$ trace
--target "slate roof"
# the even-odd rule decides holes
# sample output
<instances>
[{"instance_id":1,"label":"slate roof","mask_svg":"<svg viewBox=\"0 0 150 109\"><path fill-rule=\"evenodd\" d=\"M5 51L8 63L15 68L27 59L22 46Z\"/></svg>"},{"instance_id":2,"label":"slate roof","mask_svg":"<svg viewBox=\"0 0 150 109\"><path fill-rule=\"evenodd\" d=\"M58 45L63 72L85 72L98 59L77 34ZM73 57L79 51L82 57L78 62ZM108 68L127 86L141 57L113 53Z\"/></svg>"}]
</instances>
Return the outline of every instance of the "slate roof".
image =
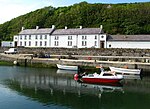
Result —
<instances>
[{"instance_id":1,"label":"slate roof","mask_svg":"<svg viewBox=\"0 0 150 109\"><path fill-rule=\"evenodd\" d=\"M39 29L27 29L23 30L19 33L20 35L27 34L50 34L54 31L53 30L52 28L43 28Z\"/></svg>"},{"instance_id":2,"label":"slate roof","mask_svg":"<svg viewBox=\"0 0 150 109\"><path fill-rule=\"evenodd\" d=\"M99 29L101 28L85 28L79 29L81 28L77 28L75 29L57 29L51 34L54 35L78 35L82 34L80 35L85 34L99 34L103 32Z\"/></svg>"},{"instance_id":3,"label":"slate roof","mask_svg":"<svg viewBox=\"0 0 150 109\"><path fill-rule=\"evenodd\" d=\"M150 35L108 35L107 37L107 41L150 41Z\"/></svg>"}]
</instances>

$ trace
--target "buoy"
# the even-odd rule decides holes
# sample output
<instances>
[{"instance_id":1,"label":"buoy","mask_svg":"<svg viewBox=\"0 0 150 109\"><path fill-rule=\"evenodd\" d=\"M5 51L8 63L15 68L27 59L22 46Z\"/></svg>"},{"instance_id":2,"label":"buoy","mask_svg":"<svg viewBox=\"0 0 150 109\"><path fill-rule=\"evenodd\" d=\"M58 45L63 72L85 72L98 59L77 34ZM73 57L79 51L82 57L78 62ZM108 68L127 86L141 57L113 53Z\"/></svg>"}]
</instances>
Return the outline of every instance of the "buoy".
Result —
<instances>
[{"instance_id":1,"label":"buoy","mask_svg":"<svg viewBox=\"0 0 150 109\"><path fill-rule=\"evenodd\" d=\"M17 61L12 62L15 64L13 65L17 65Z\"/></svg>"},{"instance_id":2,"label":"buoy","mask_svg":"<svg viewBox=\"0 0 150 109\"><path fill-rule=\"evenodd\" d=\"M78 76L80 75L76 74L74 76L74 80L78 80Z\"/></svg>"}]
</instances>

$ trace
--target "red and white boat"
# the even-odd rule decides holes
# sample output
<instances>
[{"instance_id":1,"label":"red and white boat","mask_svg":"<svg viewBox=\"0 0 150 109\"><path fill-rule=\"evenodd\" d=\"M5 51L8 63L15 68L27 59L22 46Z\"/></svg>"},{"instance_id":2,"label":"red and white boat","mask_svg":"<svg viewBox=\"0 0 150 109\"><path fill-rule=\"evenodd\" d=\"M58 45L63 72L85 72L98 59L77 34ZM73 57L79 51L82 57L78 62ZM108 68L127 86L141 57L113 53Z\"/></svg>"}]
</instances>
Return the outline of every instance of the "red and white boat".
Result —
<instances>
[{"instance_id":1,"label":"red and white boat","mask_svg":"<svg viewBox=\"0 0 150 109\"><path fill-rule=\"evenodd\" d=\"M80 75L76 74L75 73L74 78L76 81L78 77L78 81L79 80L82 82L95 84L104 83L115 83L119 82L123 79L123 75L117 75L116 73L109 71L103 71L99 74L95 73L94 74Z\"/></svg>"}]
</instances>

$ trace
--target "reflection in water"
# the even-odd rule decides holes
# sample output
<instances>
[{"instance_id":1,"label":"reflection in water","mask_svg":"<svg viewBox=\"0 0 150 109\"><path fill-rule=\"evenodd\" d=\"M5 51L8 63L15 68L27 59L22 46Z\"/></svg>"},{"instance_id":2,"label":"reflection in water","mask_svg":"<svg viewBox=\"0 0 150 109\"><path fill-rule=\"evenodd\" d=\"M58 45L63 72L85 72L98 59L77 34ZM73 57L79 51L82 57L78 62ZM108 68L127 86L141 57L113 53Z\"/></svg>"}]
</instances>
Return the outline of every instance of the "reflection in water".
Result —
<instances>
[{"instance_id":1,"label":"reflection in water","mask_svg":"<svg viewBox=\"0 0 150 109\"><path fill-rule=\"evenodd\" d=\"M130 79L135 80L142 80L142 76L140 75L123 75L124 79L125 79L132 80Z\"/></svg>"},{"instance_id":2,"label":"reflection in water","mask_svg":"<svg viewBox=\"0 0 150 109\"><path fill-rule=\"evenodd\" d=\"M125 80L124 85L122 86L114 85L98 84L100 85L82 83L82 84L77 82L73 80L73 74L62 75L58 74L56 70L50 69L45 69L23 68L17 67L15 68L11 68L11 75L10 77L10 72L5 72L5 74L3 75L9 74L8 78L3 79L3 84L9 88L10 89L15 91L19 93L20 96L26 96L30 102L36 101L40 104L42 103L44 109L49 108L53 106L53 108L68 109L91 109L91 107L94 109L102 108L107 109L118 109L122 108L127 109L134 109L132 108L141 109L141 108L145 109L145 107L149 105L150 97L150 83L150 79L146 79L146 81L142 80ZM39 109L41 108L37 108L35 109ZM1 72L0 73L2 76Z\"/></svg>"},{"instance_id":3,"label":"reflection in water","mask_svg":"<svg viewBox=\"0 0 150 109\"><path fill-rule=\"evenodd\" d=\"M82 109L83 104L87 109L92 109L88 106L95 104L95 107L93 108L97 108L96 102L97 104L101 98L102 100L103 98L103 94L106 96L105 93L114 93L121 92L120 95L123 91L123 90L121 86L117 86L101 85L86 84L82 84L78 83L72 79L67 79L63 77L51 76L47 77L43 76L41 77L37 76L33 77L25 76L21 78L15 78L6 80L5 82L9 88L10 88L18 92L22 95L27 96L34 100L36 100L43 103L43 104L48 106L52 104L58 105L69 106L73 107L71 108ZM89 104L88 105L84 103L88 103L89 102ZM91 99L90 101L87 100Z\"/></svg>"},{"instance_id":4,"label":"reflection in water","mask_svg":"<svg viewBox=\"0 0 150 109\"><path fill-rule=\"evenodd\" d=\"M114 85L110 84L97 84L99 85L93 84L81 83L81 86L84 87L89 90L91 89L91 90L95 89L99 91L99 94L97 95L102 95L102 93L111 93L116 91L124 93L122 85L118 84L112 84Z\"/></svg>"},{"instance_id":5,"label":"reflection in water","mask_svg":"<svg viewBox=\"0 0 150 109\"><path fill-rule=\"evenodd\" d=\"M55 72L58 74L75 74L79 71L66 70L63 70L59 69Z\"/></svg>"}]
</instances>

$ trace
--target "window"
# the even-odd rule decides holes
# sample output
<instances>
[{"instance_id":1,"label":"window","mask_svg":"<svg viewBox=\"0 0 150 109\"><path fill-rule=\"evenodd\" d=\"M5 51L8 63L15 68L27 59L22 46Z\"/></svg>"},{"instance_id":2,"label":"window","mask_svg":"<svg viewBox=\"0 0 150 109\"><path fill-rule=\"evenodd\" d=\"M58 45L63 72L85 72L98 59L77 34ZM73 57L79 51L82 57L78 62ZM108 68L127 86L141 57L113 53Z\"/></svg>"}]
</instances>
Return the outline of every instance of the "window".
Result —
<instances>
[{"instance_id":1,"label":"window","mask_svg":"<svg viewBox=\"0 0 150 109\"><path fill-rule=\"evenodd\" d=\"M55 40L58 40L60 38L57 36L55 36Z\"/></svg>"},{"instance_id":2,"label":"window","mask_svg":"<svg viewBox=\"0 0 150 109\"><path fill-rule=\"evenodd\" d=\"M39 45L38 44L37 40L35 43L35 46Z\"/></svg>"},{"instance_id":3,"label":"window","mask_svg":"<svg viewBox=\"0 0 150 109\"><path fill-rule=\"evenodd\" d=\"M47 46L47 42L45 40L44 45Z\"/></svg>"},{"instance_id":4,"label":"window","mask_svg":"<svg viewBox=\"0 0 150 109\"><path fill-rule=\"evenodd\" d=\"M72 46L72 41L68 41L68 46Z\"/></svg>"},{"instance_id":5,"label":"window","mask_svg":"<svg viewBox=\"0 0 150 109\"><path fill-rule=\"evenodd\" d=\"M109 47L111 47L111 44L109 44Z\"/></svg>"},{"instance_id":6,"label":"window","mask_svg":"<svg viewBox=\"0 0 150 109\"><path fill-rule=\"evenodd\" d=\"M72 36L68 36L68 40L72 40Z\"/></svg>"},{"instance_id":7,"label":"window","mask_svg":"<svg viewBox=\"0 0 150 109\"><path fill-rule=\"evenodd\" d=\"M93 74L89 74L89 77L94 77L94 75Z\"/></svg>"},{"instance_id":8,"label":"window","mask_svg":"<svg viewBox=\"0 0 150 109\"><path fill-rule=\"evenodd\" d=\"M101 38L104 38L104 36L101 36Z\"/></svg>"},{"instance_id":9,"label":"window","mask_svg":"<svg viewBox=\"0 0 150 109\"><path fill-rule=\"evenodd\" d=\"M42 39L42 35L40 35L40 39Z\"/></svg>"},{"instance_id":10,"label":"window","mask_svg":"<svg viewBox=\"0 0 150 109\"><path fill-rule=\"evenodd\" d=\"M95 36L95 39L97 39L97 36Z\"/></svg>"},{"instance_id":11,"label":"window","mask_svg":"<svg viewBox=\"0 0 150 109\"><path fill-rule=\"evenodd\" d=\"M104 73L103 76L113 76L113 74L109 73Z\"/></svg>"},{"instance_id":12,"label":"window","mask_svg":"<svg viewBox=\"0 0 150 109\"><path fill-rule=\"evenodd\" d=\"M45 35L45 39L47 39L47 35Z\"/></svg>"},{"instance_id":13,"label":"window","mask_svg":"<svg viewBox=\"0 0 150 109\"><path fill-rule=\"evenodd\" d=\"M57 41L55 41L54 45L57 46L59 45L59 42Z\"/></svg>"},{"instance_id":14,"label":"window","mask_svg":"<svg viewBox=\"0 0 150 109\"><path fill-rule=\"evenodd\" d=\"M29 46L31 46L31 41L29 41Z\"/></svg>"},{"instance_id":15,"label":"window","mask_svg":"<svg viewBox=\"0 0 150 109\"><path fill-rule=\"evenodd\" d=\"M97 46L97 42L96 40L94 45Z\"/></svg>"},{"instance_id":16,"label":"window","mask_svg":"<svg viewBox=\"0 0 150 109\"><path fill-rule=\"evenodd\" d=\"M20 46L22 46L22 42L20 42Z\"/></svg>"},{"instance_id":17,"label":"window","mask_svg":"<svg viewBox=\"0 0 150 109\"><path fill-rule=\"evenodd\" d=\"M87 36L82 36L82 39L87 39Z\"/></svg>"},{"instance_id":18,"label":"window","mask_svg":"<svg viewBox=\"0 0 150 109\"><path fill-rule=\"evenodd\" d=\"M42 41L40 41L40 46L42 46Z\"/></svg>"},{"instance_id":19,"label":"window","mask_svg":"<svg viewBox=\"0 0 150 109\"><path fill-rule=\"evenodd\" d=\"M20 36L20 40L22 40L22 36Z\"/></svg>"},{"instance_id":20,"label":"window","mask_svg":"<svg viewBox=\"0 0 150 109\"><path fill-rule=\"evenodd\" d=\"M26 41L27 37L26 34L24 38Z\"/></svg>"},{"instance_id":21,"label":"window","mask_svg":"<svg viewBox=\"0 0 150 109\"><path fill-rule=\"evenodd\" d=\"M35 39L38 39L38 36L36 34Z\"/></svg>"},{"instance_id":22,"label":"window","mask_svg":"<svg viewBox=\"0 0 150 109\"><path fill-rule=\"evenodd\" d=\"M86 46L87 44L87 42L86 41L82 41L82 46Z\"/></svg>"},{"instance_id":23,"label":"window","mask_svg":"<svg viewBox=\"0 0 150 109\"><path fill-rule=\"evenodd\" d=\"M29 35L29 39L31 40L31 35Z\"/></svg>"},{"instance_id":24,"label":"window","mask_svg":"<svg viewBox=\"0 0 150 109\"><path fill-rule=\"evenodd\" d=\"M24 43L24 46L26 46L26 40Z\"/></svg>"}]
</instances>

